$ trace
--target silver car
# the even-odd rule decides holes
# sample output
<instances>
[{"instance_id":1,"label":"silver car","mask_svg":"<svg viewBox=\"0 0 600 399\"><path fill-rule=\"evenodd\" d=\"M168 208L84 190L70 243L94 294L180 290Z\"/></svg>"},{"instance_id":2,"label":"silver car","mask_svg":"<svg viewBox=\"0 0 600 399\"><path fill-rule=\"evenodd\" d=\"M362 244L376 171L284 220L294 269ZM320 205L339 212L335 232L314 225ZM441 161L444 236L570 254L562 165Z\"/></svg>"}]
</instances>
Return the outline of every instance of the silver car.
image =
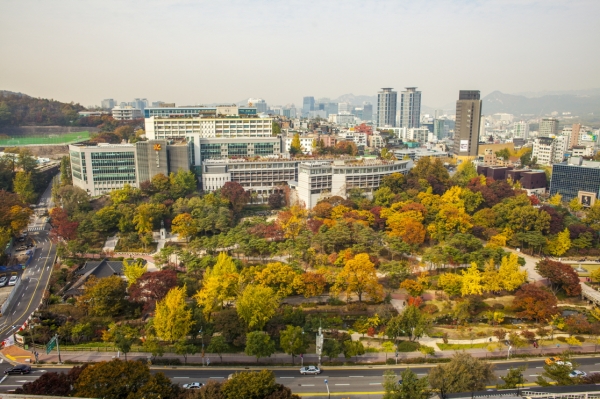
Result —
<instances>
[{"instance_id":1,"label":"silver car","mask_svg":"<svg viewBox=\"0 0 600 399\"><path fill-rule=\"evenodd\" d=\"M303 367L299 370L302 375L311 374L320 374L321 372L321 370L316 366L305 366L307 367Z\"/></svg>"}]
</instances>

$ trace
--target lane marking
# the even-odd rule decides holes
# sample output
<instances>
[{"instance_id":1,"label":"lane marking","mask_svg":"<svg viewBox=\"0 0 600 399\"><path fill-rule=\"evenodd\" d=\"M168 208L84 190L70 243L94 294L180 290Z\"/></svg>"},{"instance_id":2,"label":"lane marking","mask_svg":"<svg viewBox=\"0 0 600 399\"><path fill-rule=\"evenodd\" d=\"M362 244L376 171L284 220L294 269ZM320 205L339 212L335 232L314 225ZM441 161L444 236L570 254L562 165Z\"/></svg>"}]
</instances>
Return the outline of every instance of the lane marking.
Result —
<instances>
[{"instance_id":1,"label":"lane marking","mask_svg":"<svg viewBox=\"0 0 600 399\"><path fill-rule=\"evenodd\" d=\"M296 377L279 377L277 378L284 379L292 379Z\"/></svg>"},{"instance_id":2,"label":"lane marking","mask_svg":"<svg viewBox=\"0 0 600 399\"><path fill-rule=\"evenodd\" d=\"M191 377L173 377L173 379L186 379Z\"/></svg>"},{"instance_id":3,"label":"lane marking","mask_svg":"<svg viewBox=\"0 0 600 399\"><path fill-rule=\"evenodd\" d=\"M337 386L348 386L351 384L334 384Z\"/></svg>"},{"instance_id":4,"label":"lane marking","mask_svg":"<svg viewBox=\"0 0 600 399\"><path fill-rule=\"evenodd\" d=\"M9 376L7 375L5 375L0 381L0 385L4 380L7 380L5 379Z\"/></svg>"},{"instance_id":5,"label":"lane marking","mask_svg":"<svg viewBox=\"0 0 600 399\"><path fill-rule=\"evenodd\" d=\"M539 375L537 374L533 374L535 375L529 375L532 377L539 377Z\"/></svg>"},{"instance_id":6,"label":"lane marking","mask_svg":"<svg viewBox=\"0 0 600 399\"><path fill-rule=\"evenodd\" d=\"M313 384L303 384L300 386L307 387L311 387L316 385Z\"/></svg>"},{"instance_id":7,"label":"lane marking","mask_svg":"<svg viewBox=\"0 0 600 399\"><path fill-rule=\"evenodd\" d=\"M217 377L209 377L209 379L222 379L226 377L219 376Z\"/></svg>"},{"instance_id":8,"label":"lane marking","mask_svg":"<svg viewBox=\"0 0 600 399\"><path fill-rule=\"evenodd\" d=\"M380 385L383 383L369 383L369 385Z\"/></svg>"},{"instance_id":9,"label":"lane marking","mask_svg":"<svg viewBox=\"0 0 600 399\"><path fill-rule=\"evenodd\" d=\"M365 376L349 376L349 378L362 378Z\"/></svg>"}]
</instances>

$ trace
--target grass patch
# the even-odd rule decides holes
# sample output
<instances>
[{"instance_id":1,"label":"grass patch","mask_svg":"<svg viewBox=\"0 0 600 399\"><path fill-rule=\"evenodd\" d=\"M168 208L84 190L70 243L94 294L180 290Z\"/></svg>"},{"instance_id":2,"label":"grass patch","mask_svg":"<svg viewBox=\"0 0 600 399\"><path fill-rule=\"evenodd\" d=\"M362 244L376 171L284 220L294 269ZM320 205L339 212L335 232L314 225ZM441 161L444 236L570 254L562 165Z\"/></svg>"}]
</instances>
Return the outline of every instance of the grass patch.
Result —
<instances>
[{"instance_id":1,"label":"grass patch","mask_svg":"<svg viewBox=\"0 0 600 399\"><path fill-rule=\"evenodd\" d=\"M76 132L57 134L49 134L41 136L12 136L7 139L0 139L0 146L7 146L40 145L56 145L80 142L85 141L90 139L90 135L89 131L83 131L81 132Z\"/></svg>"},{"instance_id":2,"label":"grass patch","mask_svg":"<svg viewBox=\"0 0 600 399\"><path fill-rule=\"evenodd\" d=\"M489 343L485 343L465 344L450 344L438 343L437 346L442 350L454 350L471 349L482 348L486 348Z\"/></svg>"}]
</instances>

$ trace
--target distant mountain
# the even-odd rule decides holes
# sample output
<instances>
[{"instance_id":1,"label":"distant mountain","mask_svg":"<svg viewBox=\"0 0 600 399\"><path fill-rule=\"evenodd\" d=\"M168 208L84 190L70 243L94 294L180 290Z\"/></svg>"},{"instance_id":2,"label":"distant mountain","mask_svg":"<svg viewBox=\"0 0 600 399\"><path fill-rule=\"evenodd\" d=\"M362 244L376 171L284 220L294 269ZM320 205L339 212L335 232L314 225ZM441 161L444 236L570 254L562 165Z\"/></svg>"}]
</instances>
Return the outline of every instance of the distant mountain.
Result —
<instances>
[{"instance_id":1,"label":"distant mountain","mask_svg":"<svg viewBox=\"0 0 600 399\"><path fill-rule=\"evenodd\" d=\"M502 93L498 91L494 91L483 98L483 113L487 115L498 113L508 113L517 115L526 114L538 115L542 116L557 112L561 114L564 112L570 112L575 116L582 116L600 112L600 94L596 95L579 95L571 94L547 95L531 98L520 95L514 95Z\"/></svg>"},{"instance_id":2,"label":"distant mountain","mask_svg":"<svg viewBox=\"0 0 600 399\"><path fill-rule=\"evenodd\" d=\"M356 95L349 93L351 94L346 94L342 95L337 98L332 100L332 102L338 103L342 102L349 103L356 106L362 106L363 102L368 102L373 105L377 105L377 95L370 96L364 95Z\"/></svg>"},{"instance_id":3,"label":"distant mountain","mask_svg":"<svg viewBox=\"0 0 600 399\"><path fill-rule=\"evenodd\" d=\"M600 88L596 88L594 89L570 90L552 90L537 92L522 92L514 93L512 94L528 97L541 97L551 95L565 95L588 96L600 96Z\"/></svg>"}]
</instances>

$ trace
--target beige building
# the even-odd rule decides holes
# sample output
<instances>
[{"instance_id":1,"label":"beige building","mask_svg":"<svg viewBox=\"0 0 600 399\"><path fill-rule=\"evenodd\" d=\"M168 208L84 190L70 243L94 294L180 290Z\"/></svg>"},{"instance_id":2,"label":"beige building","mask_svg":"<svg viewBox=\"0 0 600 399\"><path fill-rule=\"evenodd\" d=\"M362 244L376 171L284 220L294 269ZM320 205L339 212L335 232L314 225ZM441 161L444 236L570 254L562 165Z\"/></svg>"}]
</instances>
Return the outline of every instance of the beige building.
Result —
<instances>
[{"instance_id":1,"label":"beige building","mask_svg":"<svg viewBox=\"0 0 600 399\"><path fill-rule=\"evenodd\" d=\"M478 155L479 133L480 129L482 106L482 102L480 98L480 92L475 90L461 90L459 94L459 99L456 104L456 117L454 135L454 144L453 153L458 157L475 157Z\"/></svg>"}]
</instances>

